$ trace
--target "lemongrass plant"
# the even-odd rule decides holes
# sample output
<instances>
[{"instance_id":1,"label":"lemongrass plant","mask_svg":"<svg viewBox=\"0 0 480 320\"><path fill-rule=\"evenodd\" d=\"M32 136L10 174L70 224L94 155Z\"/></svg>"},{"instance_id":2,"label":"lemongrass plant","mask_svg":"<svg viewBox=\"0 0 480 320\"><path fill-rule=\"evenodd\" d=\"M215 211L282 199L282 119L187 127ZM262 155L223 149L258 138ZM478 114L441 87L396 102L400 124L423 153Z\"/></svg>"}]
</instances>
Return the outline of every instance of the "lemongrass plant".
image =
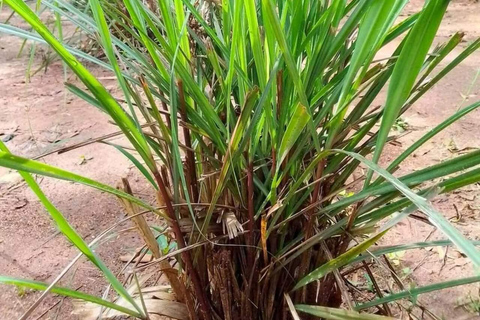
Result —
<instances>
[{"instance_id":1,"label":"lemongrass plant","mask_svg":"<svg viewBox=\"0 0 480 320\"><path fill-rule=\"evenodd\" d=\"M128 157L150 183L159 203L154 207L133 196L127 182L120 190L40 162L11 155L5 145L1 145L0 166L19 170L33 191L37 194L65 236L103 272L119 296L114 302L63 288L7 277L0 278L2 282L24 285L86 300L144 320L159 310L127 291L40 190L31 173L81 183L122 198L131 219L141 217L135 206L159 215L168 226L167 233L178 249L162 257L148 225L139 218L135 222L146 243L157 259L135 271L151 268L167 269L176 300L186 308L191 319L298 319L299 315L335 319L378 319L394 315L388 303L430 291L480 281L478 276L402 291L363 302L354 301L339 270L390 253L419 247L454 245L480 267L480 251L428 203L437 194L449 192L480 180L480 151L474 151L401 176L393 174L403 161L431 138L457 120L480 106L478 102L458 111L414 143L383 169L378 163L387 144L395 140L390 131L396 120L433 86L480 46L480 39L469 44L455 59L440 68L440 63L462 41L462 33L454 34L447 42L433 48L432 43L448 5L448 0L428 0L420 11L402 20L400 16L408 0L256 0L161 0L157 1L43 0L42 5L86 35L97 40L106 56L102 61L58 40L23 0L3 0L35 30L31 33L10 25L0 25L1 31L49 45L84 85L65 84L69 90L110 116L136 152L111 144ZM417 210L422 213L415 217L440 229L448 240L387 247L376 250L374 245L391 227ZM114 73L123 96L116 100L87 69L83 62L94 63ZM377 61L373 60L388 43L398 44L391 57ZM356 192L348 197L342 191L354 185ZM366 175L352 179L361 167ZM108 136L97 139L108 144ZM387 99L378 97L383 89ZM170 269L176 259L179 267Z\"/></svg>"}]
</instances>

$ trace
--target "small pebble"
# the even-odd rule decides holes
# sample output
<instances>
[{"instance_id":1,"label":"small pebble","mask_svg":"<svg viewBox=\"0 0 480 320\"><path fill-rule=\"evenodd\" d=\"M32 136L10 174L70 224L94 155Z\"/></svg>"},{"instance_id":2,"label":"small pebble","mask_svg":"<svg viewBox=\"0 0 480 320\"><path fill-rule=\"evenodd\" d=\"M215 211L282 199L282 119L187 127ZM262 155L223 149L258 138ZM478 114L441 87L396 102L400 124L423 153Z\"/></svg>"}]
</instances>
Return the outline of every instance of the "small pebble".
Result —
<instances>
[{"instance_id":1,"label":"small pebble","mask_svg":"<svg viewBox=\"0 0 480 320\"><path fill-rule=\"evenodd\" d=\"M2 140L3 142L7 142L13 139L14 137L14 135L12 134L8 134L4 136L3 135Z\"/></svg>"}]
</instances>

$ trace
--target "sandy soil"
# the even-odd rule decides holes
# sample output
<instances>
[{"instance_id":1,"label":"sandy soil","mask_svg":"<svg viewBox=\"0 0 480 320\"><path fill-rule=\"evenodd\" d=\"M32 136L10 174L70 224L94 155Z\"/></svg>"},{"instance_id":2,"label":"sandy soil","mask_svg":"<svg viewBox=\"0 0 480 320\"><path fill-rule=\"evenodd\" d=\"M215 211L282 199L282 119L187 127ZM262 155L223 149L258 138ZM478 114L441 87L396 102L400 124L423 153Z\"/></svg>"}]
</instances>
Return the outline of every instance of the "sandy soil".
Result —
<instances>
[{"instance_id":1,"label":"sandy soil","mask_svg":"<svg viewBox=\"0 0 480 320\"><path fill-rule=\"evenodd\" d=\"M27 157L33 157L56 148L115 131L115 127L98 110L75 98L63 89L63 69L59 61L50 66L46 73L40 72L29 82L25 80L25 68L28 55L17 56L21 40L1 34L0 39L0 133L12 152ZM75 257L76 251L56 231L50 219L34 195L19 181L17 175L0 168L0 274L34 279L49 282ZM413 141L461 107L478 100L480 93L480 81L473 81L480 70L480 51L468 59L418 102L404 118L412 132L401 139L402 147L389 146L384 162L391 160ZM124 216L116 199L86 187L46 178L38 181L47 195L85 239L90 239ZM146 185L135 176L128 161L107 145L95 144L61 155L51 155L41 159L47 163L114 185L124 176L130 176L136 193L141 194ZM458 156L468 147L480 148L480 111L477 110L450 127L419 150L402 165L398 173L410 172L443 159ZM399 269L409 268L413 273L405 280L416 286L462 277L472 273L471 264L453 248L445 252L424 249L410 251L398 258ZM480 240L480 200L478 186L471 186L451 195L438 197L433 204L449 218L460 214L460 221L452 220L471 239ZM465 310L459 301L471 298L479 300L479 285L473 285L420 296L419 301L436 314L447 319L480 319L479 315ZM456 31L466 32L463 47L480 35L480 4L469 1L452 1L436 41L444 41ZM0 319L16 319L39 294L12 287L0 286ZM63 285L94 294L102 294L106 284L89 262L82 262L62 281ZM384 244L392 244L441 239L442 235L430 227L411 219L397 227L385 239ZM133 232L112 239L98 248L98 253L115 272L121 269L120 255L133 251L140 243ZM69 301L51 294L39 307L32 319L47 311L42 319L76 319L70 315L72 306ZM91 68L96 75L103 77L108 89L115 90L115 82L107 79L111 75L96 68ZM408 7L413 10L424 1L414 0ZM35 59L35 66L40 66L43 57L39 53ZM2 22L9 14L4 10L0 15ZM459 48L445 60L450 61L460 50Z\"/></svg>"},{"instance_id":2,"label":"sandy soil","mask_svg":"<svg viewBox=\"0 0 480 320\"><path fill-rule=\"evenodd\" d=\"M1 34L0 50L0 132L4 133L1 138L12 139L5 144L14 153L28 157L33 157L63 146L72 144L118 130L107 122L107 117L91 106L75 98L63 88L63 69L61 63L52 64L46 73L40 72L28 82L24 81L27 56L17 57L21 43L19 39ZM0 188L0 274L49 282L55 278L78 253L57 231L51 220L34 194L19 181L16 175L2 168L0 172L1 179ZM48 178L39 180L44 192L86 241L90 241L111 225L124 217L117 199L86 187ZM109 146L96 144L61 155L54 155L41 158L45 162L115 186L122 177L130 177L131 163ZM63 279L63 285L83 290L92 294L100 295L105 289L103 278L88 261L79 264ZM10 320L19 317L39 294L28 292L9 286L2 286L0 293L0 319ZM97 252L112 270L118 272L122 266L119 256L136 250L140 243L133 232L112 239L98 248ZM51 310L44 319L75 319L70 314L72 305L66 300ZM34 319L62 299L53 295L48 297L31 318ZM132 179L133 190L140 195L145 185ZM41 64L45 52L40 51L35 60L35 68ZM93 68L93 72L99 77L111 75L101 70ZM105 80L106 87L115 88L115 81ZM1 15L2 22L9 14L4 9Z\"/></svg>"}]
</instances>

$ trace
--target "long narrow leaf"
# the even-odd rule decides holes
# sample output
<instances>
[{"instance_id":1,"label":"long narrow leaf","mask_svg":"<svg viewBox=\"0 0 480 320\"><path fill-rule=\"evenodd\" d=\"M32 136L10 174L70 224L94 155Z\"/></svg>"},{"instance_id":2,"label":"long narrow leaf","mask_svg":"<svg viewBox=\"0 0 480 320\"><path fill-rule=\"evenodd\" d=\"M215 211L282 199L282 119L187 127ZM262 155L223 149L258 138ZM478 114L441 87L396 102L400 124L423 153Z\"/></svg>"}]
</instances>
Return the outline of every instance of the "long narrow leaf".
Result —
<instances>
[{"instance_id":1,"label":"long narrow leaf","mask_svg":"<svg viewBox=\"0 0 480 320\"><path fill-rule=\"evenodd\" d=\"M327 319L340 320L393 320L393 318L378 315L370 314L361 314L357 312L348 310L318 306L306 305L295 305L295 308L299 311L322 318Z\"/></svg>"},{"instance_id":2,"label":"long narrow leaf","mask_svg":"<svg viewBox=\"0 0 480 320\"><path fill-rule=\"evenodd\" d=\"M104 184L68 171L51 166L41 162L20 157L4 151L0 151L0 166L20 171L28 172L63 180L74 182L86 185L94 188L126 199L133 202L146 209L156 211L156 209L135 197Z\"/></svg>"},{"instance_id":3,"label":"long narrow leaf","mask_svg":"<svg viewBox=\"0 0 480 320\"><path fill-rule=\"evenodd\" d=\"M112 286L123 298L136 308L141 315L143 312L120 282L96 254L90 248L76 231L68 222L61 213L48 199L43 192L40 187L30 174L22 170L19 173L39 199L55 222L58 228L75 247L79 250L94 264L99 268ZM0 141L0 152L8 155L10 154L4 143Z\"/></svg>"},{"instance_id":4,"label":"long narrow leaf","mask_svg":"<svg viewBox=\"0 0 480 320\"><path fill-rule=\"evenodd\" d=\"M66 288L60 287L53 287L51 290L52 293L55 293L63 296L83 300L81 301L91 302L98 305L108 308L116 310L128 315L139 318L143 317L141 314L129 309L106 300L84 293ZM0 276L0 283L18 286L25 287L36 290L45 290L48 286L48 284L36 281L15 278L3 276Z\"/></svg>"},{"instance_id":5,"label":"long narrow leaf","mask_svg":"<svg viewBox=\"0 0 480 320\"><path fill-rule=\"evenodd\" d=\"M395 65L390 82L382 120L379 130L375 151L373 157L373 163L378 161L388 137L389 132L397 117L401 108L407 99L414 84L416 78L421 69L423 63L448 5L449 0L431 0L426 5L417 22L408 35L406 41L399 58ZM373 172L369 171L366 182L367 186ZM404 73L406 69L409 73Z\"/></svg>"},{"instance_id":6,"label":"long narrow leaf","mask_svg":"<svg viewBox=\"0 0 480 320\"><path fill-rule=\"evenodd\" d=\"M422 287L413 288L386 296L360 305L355 308L357 310L361 310L369 308L378 305L410 297L415 297L421 294L450 288L454 287L473 283L480 282L480 276L474 276L476 277L471 277L449 281L443 282Z\"/></svg>"},{"instance_id":7,"label":"long narrow leaf","mask_svg":"<svg viewBox=\"0 0 480 320\"><path fill-rule=\"evenodd\" d=\"M293 290L296 290L312 282L320 279L329 273L347 264L356 258L360 254L364 252L383 236L387 231L384 231L365 241L349 250L343 254L334 259L329 261L306 276L299 281L298 281Z\"/></svg>"}]
</instances>

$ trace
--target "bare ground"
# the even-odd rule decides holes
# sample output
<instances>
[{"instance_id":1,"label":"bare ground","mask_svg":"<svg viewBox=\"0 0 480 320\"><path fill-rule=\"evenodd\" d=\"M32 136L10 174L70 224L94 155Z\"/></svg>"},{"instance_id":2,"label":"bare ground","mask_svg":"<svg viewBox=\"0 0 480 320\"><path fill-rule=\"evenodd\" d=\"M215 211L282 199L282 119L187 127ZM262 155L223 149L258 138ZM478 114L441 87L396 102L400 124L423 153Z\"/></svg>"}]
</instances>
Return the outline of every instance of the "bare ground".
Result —
<instances>
[{"instance_id":1,"label":"bare ground","mask_svg":"<svg viewBox=\"0 0 480 320\"><path fill-rule=\"evenodd\" d=\"M63 89L63 66L57 61L44 73L39 73L28 82L25 78L26 54L16 57L22 41L13 37L0 35L0 133L12 152L27 157L33 157L56 148L115 131L115 127L98 110L75 98ZM19 181L17 176L4 169L0 169L0 274L26 278L49 282L75 257L76 251L56 231L50 219L34 195ZM402 147L389 147L382 162L391 161L407 146L461 107L478 100L480 95L480 81L474 81L480 69L480 52L477 52L453 71L418 102L404 118L411 132L401 139ZM46 178L39 181L43 190L86 240L91 239L124 216L116 199L88 188ZM131 178L136 192L141 194L146 185L132 173L130 163L108 145L95 144L60 155L54 154L41 159L47 163L114 185L125 175ZM416 286L463 277L474 272L468 260L451 247L447 252L430 249L413 250L393 259L398 261L397 269L414 272L404 281ZM399 173L406 173L447 158L458 156L469 147L480 148L480 111L476 110L450 127L421 148L400 167ZM438 197L434 202L435 206L471 239L480 240L480 195L478 186L470 186L456 193ZM470 306L462 306L462 301L480 299L478 284L422 295L418 300L434 313L446 319L480 319ZM480 4L469 1L452 1L436 41L446 41L456 30L467 33L461 47L480 35ZM0 286L0 318L8 320L19 317L39 294L8 286ZM393 244L442 239L442 235L431 227L413 220L408 220L389 233L383 244ZM82 262L62 281L64 285L97 295L103 292L105 284L100 274L87 262ZM98 253L115 272L122 267L119 256L133 251L140 243L133 232L111 239L98 248ZM34 313L33 320L45 312L44 319L76 319L70 313L72 309L71 302L51 294ZM115 90L115 82L108 79L111 74L92 67L93 72L102 78L109 89ZM413 10L424 1L415 0L409 6ZM43 55L36 55L35 65L39 67ZM4 10L0 15L3 21L9 14ZM460 50L456 51L445 60L450 61Z\"/></svg>"}]
</instances>

